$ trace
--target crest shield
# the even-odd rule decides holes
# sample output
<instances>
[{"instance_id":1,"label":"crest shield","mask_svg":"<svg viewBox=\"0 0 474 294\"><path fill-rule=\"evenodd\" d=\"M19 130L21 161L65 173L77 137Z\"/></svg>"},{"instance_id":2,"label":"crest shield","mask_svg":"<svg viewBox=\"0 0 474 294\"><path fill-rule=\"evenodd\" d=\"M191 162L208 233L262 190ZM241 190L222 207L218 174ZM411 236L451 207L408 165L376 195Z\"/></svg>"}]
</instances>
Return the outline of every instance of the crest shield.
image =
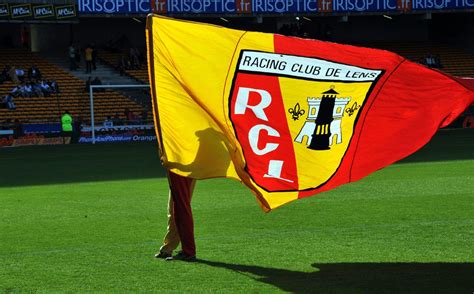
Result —
<instances>
[{"instance_id":1,"label":"crest shield","mask_svg":"<svg viewBox=\"0 0 474 294\"><path fill-rule=\"evenodd\" d=\"M287 191L301 191L317 188L329 180L337 171L351 142L358 119L374 85L382 74L382 70L368 69L316 58L256 51L242 50L237 62L229 96L229 117L242 150L246 165L246 170L254 182L263 189L270 192Z\"/></svg>"}]
</instances>

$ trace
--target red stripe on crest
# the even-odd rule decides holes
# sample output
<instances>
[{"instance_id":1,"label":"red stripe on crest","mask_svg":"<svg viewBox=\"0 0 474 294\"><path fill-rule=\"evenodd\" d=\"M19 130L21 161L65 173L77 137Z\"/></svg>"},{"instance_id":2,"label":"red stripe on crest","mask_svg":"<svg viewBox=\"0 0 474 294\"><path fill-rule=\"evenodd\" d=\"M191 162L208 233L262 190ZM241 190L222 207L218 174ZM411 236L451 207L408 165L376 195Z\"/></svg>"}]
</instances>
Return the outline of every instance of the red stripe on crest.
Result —
<instances>
[{"instance_id":1,"label":"red stripe on crest","mask_svg":"<svg viewBox=\"0 0 474 294\"><path fill-rule=\"evenodd\" d=\"M284 107L278 77L255 74L237 73L233 88L231 103L231 119L238 139L242 147L247 166L246 168L251 177L259 186L268 191L289 191L298 189L297 170L292 140L286 116L287 112Z\"/></svg>"}]
</instances>

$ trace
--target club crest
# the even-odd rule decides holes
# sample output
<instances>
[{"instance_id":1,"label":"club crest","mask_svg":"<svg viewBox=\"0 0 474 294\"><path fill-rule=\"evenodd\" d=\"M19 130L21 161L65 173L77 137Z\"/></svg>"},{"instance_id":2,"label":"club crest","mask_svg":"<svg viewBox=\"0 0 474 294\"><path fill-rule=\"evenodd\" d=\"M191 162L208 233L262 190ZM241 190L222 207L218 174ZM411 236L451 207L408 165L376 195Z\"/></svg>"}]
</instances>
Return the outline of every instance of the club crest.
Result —
<instances>
[{"instance_id":1,"label":"club crest","mask_svg":"<svg viewBox=\"0 0 474 294\"><path fill-rule=\"evenodd\" d=\"M313 189L328 181L339 167L350 144L358 118L374 85L382 74L381 70L368 69L316 58L255 51L242 50L239 58L235 62L235 70L232 82L229 86L229 116L233 129L241 147L248 173L256 184L267 191L299 191Z\"/></svg>"}]
</instances>

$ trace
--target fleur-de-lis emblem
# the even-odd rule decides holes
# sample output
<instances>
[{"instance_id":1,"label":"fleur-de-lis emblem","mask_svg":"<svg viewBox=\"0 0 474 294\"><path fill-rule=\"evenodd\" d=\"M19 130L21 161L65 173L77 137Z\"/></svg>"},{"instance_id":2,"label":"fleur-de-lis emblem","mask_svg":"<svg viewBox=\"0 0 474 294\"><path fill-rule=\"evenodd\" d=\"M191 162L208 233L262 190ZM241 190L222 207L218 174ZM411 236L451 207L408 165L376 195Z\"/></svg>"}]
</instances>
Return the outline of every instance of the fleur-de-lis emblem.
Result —
<instances>
[{"instance_id":1,"label":"fleur-de-lis emblem","mask_svg":"<svg viewBox=\"0 0 474 294\"><path fill-rule=\"evenodd\" d=\"M288 112L293 115L292 116L293 120L298 120L300 116L305 114L305 110L301 109L299 103L296 103L294 107L295 108L290 108L289 107Z\"/></svg>"},{"instance_id":2,"label":"fleur-de-lis emblem","mask_svg":"<svg viewBox=\"0 0 474 294\"><path fill-rule=\"evenodd\" d=\"M361 106L356 103L358 102L354 102L354 103L351 107L346 109L345 112L350 116L351 116L356 112L354 111L358 110Z\"/></svg>"}]
</instances>

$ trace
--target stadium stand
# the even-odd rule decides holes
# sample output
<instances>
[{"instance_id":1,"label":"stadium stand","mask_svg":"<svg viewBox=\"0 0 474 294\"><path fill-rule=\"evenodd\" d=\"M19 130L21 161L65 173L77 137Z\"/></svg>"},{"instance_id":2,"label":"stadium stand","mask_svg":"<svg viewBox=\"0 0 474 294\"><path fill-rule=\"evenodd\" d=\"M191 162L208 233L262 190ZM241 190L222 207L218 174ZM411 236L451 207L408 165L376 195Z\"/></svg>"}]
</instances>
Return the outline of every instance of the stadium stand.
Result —
<instances>
[{"instance_id":1,"label":"stadium stand","mask_svg":"<svg viewBox=\"0 0 474 294\"><path fill-rule=\"evenodd\" d=\"M89 95L84 90L85 86L85 82L75 77L66 71L55 65L48 62L47 60L36 54L23 49L0 49L0 67L3 69L6 65L10 65L27 70L34 64L41 70L42 74L45 79L55 79L59 86L61 93L47 97L36 97L26 98L18 97L14 99L17 109L13 111L5 108L0 109L0 122L9 119L13 120L17 119L23 123L44 122L58 122L62 112L69 110L74 117L82 117L86 123L90 116L90 110ZM94 93L94 111L97 122L102 122L108 116L112 116L118 113L124 120L124 109L128 108L131 111L138 114L146 110L140 105L115 91L105 90L107 91ZM12 81L5 81L0 87L0 97L3 97L10 92L15 85Z\"/></svg>"},{"instance_id":2,"label":"stadium stand","mask_svg":"<svg viewBox=\"0 0 474 294\"><path fill-rule=\"evenodd\" d=\"M447 73L455 76L474 77L474 55L467 53L460 49L439 43L425 42L387 42L383 43L378 43L364 44L365 46L383 49L398 53L400 55L414 61L418 62L424 58L430 53L439 56L443 67L441 70Z\"/></svg>"},{"instance_id":3,"label":"stadium stand","mask_svg":"<svg viewBox=\"0 0 474 294\"><path fill-rule=\"evenodd\" d=\"M443 67L441 70L447 73L455 76L474 77L474 55L467 53L460 49L440 43L426 42L385 42L383 43L355 44L356 45L360 45L387 50L397 53L413 61L418 62L424 58L430 53L439 56ZM111 66L117 69L117 66L121 53L109 52L103 50L99 52L99 59ZM148 83L148 74L146 66L142 66L142 69L124 70L125 74L143 83Z\"/></svg>"}]
</instances>

